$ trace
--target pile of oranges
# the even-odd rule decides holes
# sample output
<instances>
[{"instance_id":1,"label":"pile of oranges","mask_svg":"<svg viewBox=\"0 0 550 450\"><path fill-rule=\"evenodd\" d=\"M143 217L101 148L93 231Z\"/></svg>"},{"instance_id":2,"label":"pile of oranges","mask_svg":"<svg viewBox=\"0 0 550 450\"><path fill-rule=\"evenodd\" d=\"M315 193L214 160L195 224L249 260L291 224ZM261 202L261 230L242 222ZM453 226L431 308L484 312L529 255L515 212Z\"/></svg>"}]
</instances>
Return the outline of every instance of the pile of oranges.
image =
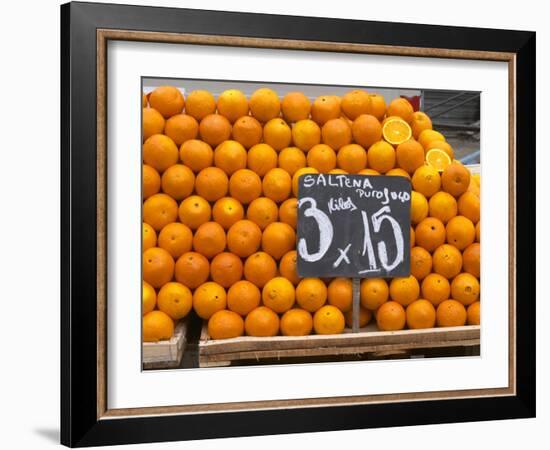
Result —
<instances>
[{"instance_id":1,"label":"pile of oranges","mask_svg":"<svg viewBox=\"0 0 550 450\"><path fill-rule=\"evenodd\" d=\"M382 96L355 89L342 96L321 95L312 102L301 92L290 92L281 99L272 89L260 88L248 98L238 89L225 90L217 99L206 90L196 90L185 96L175 87L162 85L143 97L143 341L167 340L174 334L174 323L193 311L207 322L210 338L221 339L242 336L301 336L311 334L339 334L352 323L352 280L345 278L326 279L298 277L296 269L297 185L299 176L308 173L354 174L402 176L411 180L411 276L391 279L363 279L361 285L360 327L367 325L374 318L380 331L479 324L480 230L479 178L455 159L453 150L442 134L432 129L431 119L423 112L416 112L405 98L396 98L387 105Z\"/></svg>"}]
</instances>

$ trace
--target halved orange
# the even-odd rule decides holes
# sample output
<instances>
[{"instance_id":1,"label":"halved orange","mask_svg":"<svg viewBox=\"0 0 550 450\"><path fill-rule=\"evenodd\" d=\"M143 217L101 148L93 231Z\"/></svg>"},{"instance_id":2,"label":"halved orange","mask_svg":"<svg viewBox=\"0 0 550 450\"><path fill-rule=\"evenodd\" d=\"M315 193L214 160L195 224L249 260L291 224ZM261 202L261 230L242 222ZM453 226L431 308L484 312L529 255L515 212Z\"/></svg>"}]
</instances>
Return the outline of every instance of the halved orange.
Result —
<instances>
[{"instance_id":1,"label":"halved orange","mask_svg":"<svg viewBox=\"0 0 550 450\"><path fill-rule=\"evenodd\" d=\"M426 163L430 166L436 169L437 171L442 172L452 163L451 159L445 151L435 148L428 151L426 155Z\"/></svg>"},{"instance_id":2,"label":"halved orange","mask_svg":"<svg viewBox=\"0 0 550 450\"><path fill-rule=\"evenodd\" d=\"M385 120L383 125L382 132L383 138L389 143L393 145L398 145L412 138L412 131L408 123L402 119L398 117L392 117Z\"/></svg>"}]
</instances>

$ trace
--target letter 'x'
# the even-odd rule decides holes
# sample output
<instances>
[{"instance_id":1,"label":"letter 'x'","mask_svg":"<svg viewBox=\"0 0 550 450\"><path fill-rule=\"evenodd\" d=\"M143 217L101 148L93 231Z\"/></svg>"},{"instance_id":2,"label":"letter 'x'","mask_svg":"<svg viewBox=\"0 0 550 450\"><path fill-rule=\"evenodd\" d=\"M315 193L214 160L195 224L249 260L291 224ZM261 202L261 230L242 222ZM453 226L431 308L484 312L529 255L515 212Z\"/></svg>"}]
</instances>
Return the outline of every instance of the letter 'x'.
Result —
<instances>
[{"instance_id":1,"label":"letter 'x'","mask_svg":"<svg viewBox=\"0 0 550 450\"><path fill-rule=\"evenodd\" d=\"M334 268L338 267L342 261L343 260L348 264L350 264L350 260L347 256L347 252L348 252L351 246L351 243L346 246L344 250L340 249L342 248L337 248L340 253L340 255L336 260L333 265Z\"/></svg>"}]
</instances>

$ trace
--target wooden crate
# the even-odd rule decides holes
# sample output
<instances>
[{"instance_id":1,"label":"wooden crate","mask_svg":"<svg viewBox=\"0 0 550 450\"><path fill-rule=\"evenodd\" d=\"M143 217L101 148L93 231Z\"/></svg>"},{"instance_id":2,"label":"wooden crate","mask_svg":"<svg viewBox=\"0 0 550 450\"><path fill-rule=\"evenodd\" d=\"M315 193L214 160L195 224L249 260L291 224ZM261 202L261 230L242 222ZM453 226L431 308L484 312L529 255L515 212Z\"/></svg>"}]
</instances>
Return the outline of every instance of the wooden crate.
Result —
<instances>
[{"instance_id":1,"label":"wooden crate","mask_svg":"<svg viewBox=\"0 0 550 450\"><path fill-rule=\"evenodd\" d=\"M213 340L209 338L206 325L203 326L199 343L199 367L227 366L234 362L246 360L259 361L263 359L302 358L370 354L375 358L395 354L405 355L412 350L480 346L480 326L469 326L425 329L421 330L404 330L388 332L379 331L376 325L372 324L353 334L349 328L341 335L313 335L302 337L290 337L282 336L263 338L245 336L236 338L221 340Z\"/></svg>"},{"instance_id":2,"label":"wooden crate","mask_svg":"<svg viewBox=\"0 0 550 450\"><path fill-rule=\"evenodd\" d=\"M146 342L142 343L142 360L144 369L156 369L175 368L180 365L187 342L186 336L187 330L187 319L183 319L178 322L175 328L173 337L169 340L154 342Z\"/></svg>"}]
</instances>

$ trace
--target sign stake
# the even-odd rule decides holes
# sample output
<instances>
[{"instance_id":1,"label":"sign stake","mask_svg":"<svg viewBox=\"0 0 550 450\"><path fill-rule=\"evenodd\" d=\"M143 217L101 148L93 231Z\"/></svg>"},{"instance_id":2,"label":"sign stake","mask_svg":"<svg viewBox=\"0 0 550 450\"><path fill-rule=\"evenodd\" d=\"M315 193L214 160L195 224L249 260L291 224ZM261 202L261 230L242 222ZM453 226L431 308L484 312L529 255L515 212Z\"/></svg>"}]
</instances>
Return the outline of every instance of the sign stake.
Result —
<instances>
[{"instance_id":1,"label":"sign stake","mask_svg":"<svg viewBox=\"0 0 550 450\"><path fill-rule=\"evenodd\" d=\"M360 278L353 278L352 281L353 294L352 317L353 321L352 326L352 330L355 334L359 331L360 299Z\"/></svg>"}]
</instances>

